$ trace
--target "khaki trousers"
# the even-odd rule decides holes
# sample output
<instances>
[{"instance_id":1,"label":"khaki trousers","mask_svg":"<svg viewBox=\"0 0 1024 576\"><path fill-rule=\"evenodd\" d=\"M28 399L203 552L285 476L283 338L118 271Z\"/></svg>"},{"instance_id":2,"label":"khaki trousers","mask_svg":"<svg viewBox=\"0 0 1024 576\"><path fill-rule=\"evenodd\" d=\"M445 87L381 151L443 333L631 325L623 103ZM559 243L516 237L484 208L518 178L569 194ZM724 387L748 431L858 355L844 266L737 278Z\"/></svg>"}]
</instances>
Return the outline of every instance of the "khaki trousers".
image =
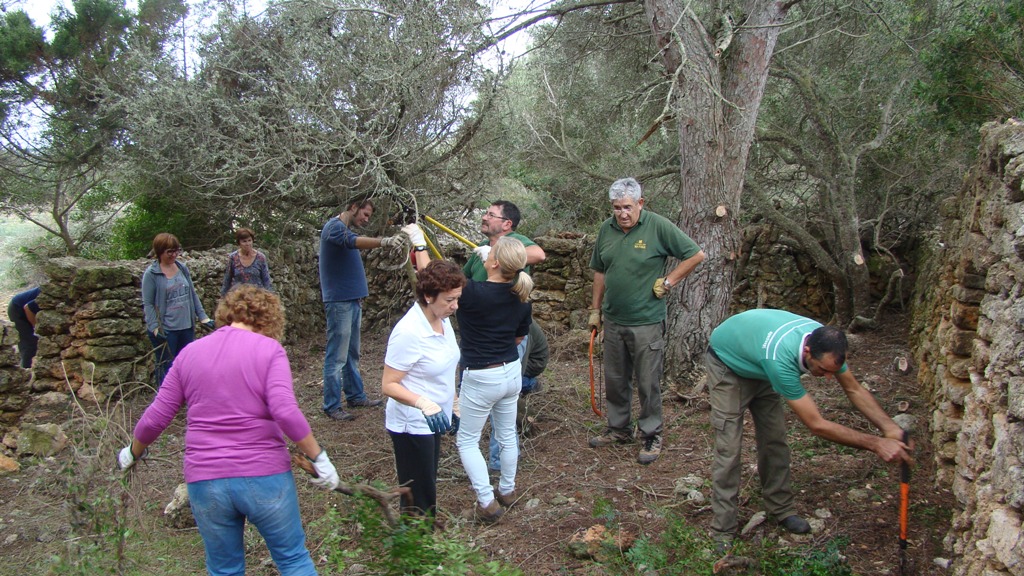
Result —
<instances>
[{"instance_id":1,"label":"khaki trousers","mask_svg":"<svg viewBox=\"0 0 1024 576\"><path fill-rule=\"evenodd\" d=\"M732 538L738 530L738 498L741 475L741 443L745 410L749 409L754 420L758 473L766 512L778 521L795 513L790 472L790 450L786 441L786 430L782 398L767 381L742 378L736 374L709 350L705 355L711 406L711 422L715 435L715 449L712 470L712 529L715 537L722 539Z\"/></svg>"}]
</instances>

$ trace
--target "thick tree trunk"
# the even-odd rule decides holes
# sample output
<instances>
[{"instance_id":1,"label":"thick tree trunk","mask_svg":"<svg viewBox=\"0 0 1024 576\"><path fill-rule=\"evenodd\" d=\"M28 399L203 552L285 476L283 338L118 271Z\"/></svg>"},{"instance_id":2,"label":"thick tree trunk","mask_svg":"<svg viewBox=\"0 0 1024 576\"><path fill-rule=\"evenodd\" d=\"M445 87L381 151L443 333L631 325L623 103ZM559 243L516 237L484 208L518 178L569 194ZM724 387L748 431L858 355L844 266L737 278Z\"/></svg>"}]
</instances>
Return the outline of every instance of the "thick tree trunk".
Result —
<instances>
[{"instance_id":1,"label":"thick tree trunk","mask_svg":"<svg viewBox=\"0 0 1024 576\"><path fill-rule=\"evenodd\" d=\"M754 125L767 78L769 64L789 3L759 0L744 1L733 13L747 15L743 22L733 22L727 14L711 14L704 18L707 25L680 0L645 0L645 8L668 74L674 75L674 95L679 127L681 170L680 196L683 209L674 221L702 247L708 257L673 295L669 305L666 377L684 386L700 361L711 331L728 315L741 241L737 220L748 152L754 136ZM719 218L714 214L718 206L726 207L727 215Z\"/></svg>"}]
</instances>

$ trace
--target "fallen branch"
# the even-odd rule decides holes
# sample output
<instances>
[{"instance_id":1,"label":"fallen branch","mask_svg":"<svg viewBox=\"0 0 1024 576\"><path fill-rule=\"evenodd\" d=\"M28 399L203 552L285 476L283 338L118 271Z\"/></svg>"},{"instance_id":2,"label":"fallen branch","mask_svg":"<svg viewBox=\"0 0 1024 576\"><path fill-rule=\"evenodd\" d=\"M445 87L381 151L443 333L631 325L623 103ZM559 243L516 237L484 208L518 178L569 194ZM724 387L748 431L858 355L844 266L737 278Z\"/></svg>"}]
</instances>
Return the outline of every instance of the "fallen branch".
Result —
<instances>
[{"instance_id":1,"label":"fallen branch","mask_svg":"<svg viewBox=\"0 0 1024 576\"><path fill-rule=\"evenodd\" d=\"M400 499L400 503L411 507L412 501L411 489L402 485L385 491L366 484L349 484L341 481L335 491L346 495L353 496L362 494L371 498L377 502L390 527L397 527L399 519L398 515L391 505L392 500ZM292 454L292 464L300 468L312 477L318 477L313 465L307 458L297 454Z\"/></svg>"}]
</instances>

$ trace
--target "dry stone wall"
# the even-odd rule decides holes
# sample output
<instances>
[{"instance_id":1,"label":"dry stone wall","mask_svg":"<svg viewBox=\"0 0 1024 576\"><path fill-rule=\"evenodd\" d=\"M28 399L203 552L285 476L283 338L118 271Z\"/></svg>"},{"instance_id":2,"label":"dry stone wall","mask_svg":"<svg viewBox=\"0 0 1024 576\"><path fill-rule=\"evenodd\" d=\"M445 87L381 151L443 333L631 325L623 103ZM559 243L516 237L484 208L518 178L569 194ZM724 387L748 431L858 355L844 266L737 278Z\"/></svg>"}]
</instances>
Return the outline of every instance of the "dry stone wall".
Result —
<instances>
[{"instance_id":1,"label":"dry stone wall","mask_svg":"<svg viewBox=\"0 0 1024 576\"><path fill-rule=\"evenodd\" d=\"M0 422L5 432L16 424L33 398L46 393L75 393L86 400L98 400L121 393L121 386L140 387L152 382L152 351L142 319L141 278L150 260L103 262L58 257L44 267L48 279L42 286L37 331L41 338L32 372L19 369L13 347L18 337L12 326L0 346ZM572 232L534 238L547 254L546 260L534 268L533 316L550 334L565 334L575 330L583 346L586 339L585 329L593 274L588 265L593 245L593 237ZM310 242L297 242L261 249L268 257L275 288L287 310L286 344L308 350L324 350L325 322L320 294L318 263L318 238ZM364 253L370 294L364 303L364 332L388 331L412 304L411 284L407 271L380 249ZM825 299L805 270L783 283L771 282L780 269L796 267L777 252L764 250L752 259L750 285L758 286L759 304L805 311L808 303ZM206 312L213 317L228 255L234 245L206 251L183 253L181 259L189 268ZM462 244L447 245L445 256L462 265L471 253Z\"/></svg>"},{"instance_id":2,"label":"dry stone wall","mask_svg":"<svg viewBox=\"0 0 1024 576\"><path fill-rule=\"evenodd\" d=\"M951 487L959 505L944 543L955 556L951 573L958 576L1024 575L1024 539L1021 534L1024 505L1024 187L1024 124L1013 120L1004 124L988 124L982 130L982 142L978 162L966 178L960 193L943 204L944 230L930 242L931 250L917 286L914 327L920 381L932 408L931 434L938 464L937 484Z\"/></svg>"}]
</instances>

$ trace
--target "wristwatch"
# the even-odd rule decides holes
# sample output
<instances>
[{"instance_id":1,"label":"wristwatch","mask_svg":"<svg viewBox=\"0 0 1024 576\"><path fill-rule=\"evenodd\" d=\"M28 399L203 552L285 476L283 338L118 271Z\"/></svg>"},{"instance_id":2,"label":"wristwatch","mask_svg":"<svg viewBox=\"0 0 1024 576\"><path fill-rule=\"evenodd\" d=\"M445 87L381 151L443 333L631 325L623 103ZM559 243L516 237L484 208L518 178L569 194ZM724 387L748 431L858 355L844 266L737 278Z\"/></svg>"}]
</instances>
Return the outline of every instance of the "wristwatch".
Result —
<instances>
[{"instance_id":1,"label":"wristwatch","mask_svg":"<svg viewBox=\"0 0 1024 576\"><path fill-rule=\"evenodd\" d=\"M427 246L423 245L424 246L418 246L414 247L414 251L419 252L427 250Z\"/></svg>"},{"instance_id":2,"label":"wristwatch","mask_svg":"<svg viewBox=\"0 0 1024 576\"><path fill-rule=\"evenodd\" d=\"M663 284L664 288L669 289L672 285L667 276L663 279Z\"/></svg>"}]
</instances>

